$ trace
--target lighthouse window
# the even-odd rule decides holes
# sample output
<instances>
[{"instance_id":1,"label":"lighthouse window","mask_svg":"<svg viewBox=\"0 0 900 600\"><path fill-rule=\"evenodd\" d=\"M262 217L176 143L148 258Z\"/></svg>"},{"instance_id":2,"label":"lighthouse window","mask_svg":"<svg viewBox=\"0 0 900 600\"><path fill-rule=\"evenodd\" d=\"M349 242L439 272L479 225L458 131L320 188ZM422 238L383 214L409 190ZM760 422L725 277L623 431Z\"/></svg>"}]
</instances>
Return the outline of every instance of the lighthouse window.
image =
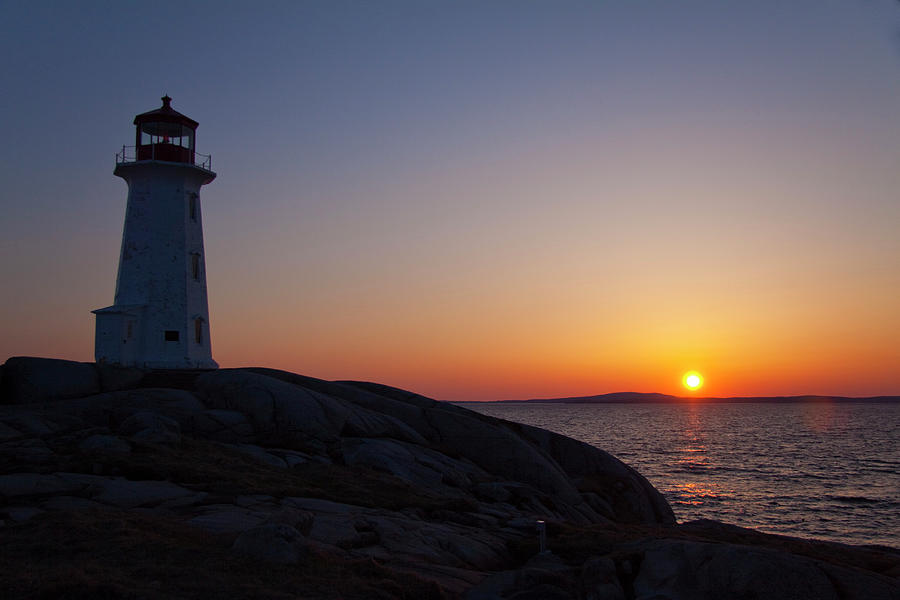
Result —
<instances>
[{"instance_id":1,"label":"lighthouse window","mask_svg":"<svg viewBox=\"0 0 900 600\"><path fill-rule=\"evenodd\" d=\"M165 330L164 335L165 341L172 341L176 342L179 341L179 330Z\"/></svg>"},{"instance_id":2,"label":"lighthouse window","mask_svg":"<svg viewBox=\"0 0 900 600\"><path fill-rule=\"evenodd\" d=\"M192 264L192 277L196 280L200 279L200 254L191 254Z\"/></svg>"},{"instance_id":3,"label":"lighthouse window","mask_svg":"<svg viewBox=\"0 0 900 600\"><path fill-rule=\"evenodd\" d=\"M197 344L203 344L202 325L202 319L198 318L194 320L195 328L195 339Z\"/></svg>"},{"instance_id":4,"label":"lighthouse window","mask_svg":"<svg viewBox=\"0 0 900 600\"><path fill-rule=\"evenodd\" d=\"M126 339L130 339L133 338L133 331L134 321L128 320L126 324Z\"/></svg>"},{"instance_id":5,"label":"lighthouse window","mask_svg":"<svg viewBox=\"0 0 900 600\"><path fill-rule=\"evenodd\" d=\"M189 198L189 213L191 221L197 221L197 195L194 193L192 193Z\"/></svg>"}]
</instances>

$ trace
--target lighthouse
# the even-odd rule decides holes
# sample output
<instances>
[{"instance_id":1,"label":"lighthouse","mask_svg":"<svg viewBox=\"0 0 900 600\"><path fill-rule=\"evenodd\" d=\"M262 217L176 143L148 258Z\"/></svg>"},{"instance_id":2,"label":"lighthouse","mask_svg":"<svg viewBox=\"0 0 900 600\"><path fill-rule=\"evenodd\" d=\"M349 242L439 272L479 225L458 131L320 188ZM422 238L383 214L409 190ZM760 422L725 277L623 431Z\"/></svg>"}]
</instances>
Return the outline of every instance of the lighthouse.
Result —
<instances>
[{"instance_id":1,"label":"lighthouse","mask_svg":"<svg viewBox=\"0 0 900 600\"><path fill-rule=\"evenodd\" d=\"M201 212L200 188L217 177L211 169L211 157L195 151L197 122L172 109L170 97L164 95L161 108L135 116L135 146L124 146L116 158L115 175L124 179L128 187L127 204L113 306L96 310L95 355L96 362L147 368L183 369L209 369L219 366L212 358Z\"/></svg>"}]
</instances>

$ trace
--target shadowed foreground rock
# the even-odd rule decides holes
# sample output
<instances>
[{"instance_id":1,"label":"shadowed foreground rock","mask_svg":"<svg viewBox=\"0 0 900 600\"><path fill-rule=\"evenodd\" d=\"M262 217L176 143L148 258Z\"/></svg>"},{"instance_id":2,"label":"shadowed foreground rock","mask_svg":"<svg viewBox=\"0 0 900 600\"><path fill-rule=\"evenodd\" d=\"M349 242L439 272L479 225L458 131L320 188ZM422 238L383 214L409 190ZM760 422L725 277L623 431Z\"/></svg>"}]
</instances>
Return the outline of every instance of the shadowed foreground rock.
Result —
<instances>
[{"instance_id":1,"label":"shadowed foreground rock","mask_svg":"<svg viewBox=\"0 0 900 600\"><path fill-rule=\"evenodd\" d=\"M454 598L899 598L900 556L896 551L793 540L710 522L677 525L664 498L638 473L602 450L538 428L506 422L390 387L360 382L329 382L267 369L149 372L46 359L13 358L0 371L0 513L4 531L2 585L10 597L184 598L188 597ZM553 554L537 556L536 519L547 520Z\"/></svg>"}]
</instances>

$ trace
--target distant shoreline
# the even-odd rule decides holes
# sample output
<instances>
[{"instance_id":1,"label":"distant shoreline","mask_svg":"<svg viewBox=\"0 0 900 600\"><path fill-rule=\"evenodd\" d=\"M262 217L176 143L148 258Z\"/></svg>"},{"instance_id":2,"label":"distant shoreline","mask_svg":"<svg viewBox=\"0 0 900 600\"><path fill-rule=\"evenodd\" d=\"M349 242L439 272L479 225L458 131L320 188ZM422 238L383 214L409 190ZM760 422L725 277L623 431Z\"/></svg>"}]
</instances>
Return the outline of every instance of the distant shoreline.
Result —
<instances>
[{"instance_id":1,"label":"distant shoreline","mask_svg":"<svg viewBox=\"0 0 900 600\"><path fill-rule=\"evenodd\" d=\"M650 393L620 392L593 396L537 399L474 401L449 401L458 404L499 404L503 403L520 404L678 404L744 404L751 403L774 404L829 403L859 404L864 403L900 403L900 396L849 397L813 395L758 397L680 397L662 394Z\"/></svg>"}]
</instances>

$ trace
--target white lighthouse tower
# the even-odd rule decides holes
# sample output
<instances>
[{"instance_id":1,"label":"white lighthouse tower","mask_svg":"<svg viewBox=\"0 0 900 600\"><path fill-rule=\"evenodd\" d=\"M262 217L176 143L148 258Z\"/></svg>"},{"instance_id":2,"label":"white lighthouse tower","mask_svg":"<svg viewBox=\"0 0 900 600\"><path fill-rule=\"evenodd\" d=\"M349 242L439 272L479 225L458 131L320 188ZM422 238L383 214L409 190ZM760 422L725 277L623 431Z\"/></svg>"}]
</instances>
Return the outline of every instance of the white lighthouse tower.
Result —
<instances>
[{"instance_id":1,"label":"white lighthouse tower","mask_svg":"<svg viewBox=\"0 0 900 600\"><path fill-rule=\"evenodd\" d=\"M113 306L96 310L95 358L97 362L139 367L176 369L217 368L211 350L200 198L200 188L215 178L210 157L195 152L195 134L198 123L170 107L171 98L164 96L161 108L135 116L136 135L134 148L126 145L117 157L114 173L128 183L127 205Z\"/></svg>"}]
</instances>

